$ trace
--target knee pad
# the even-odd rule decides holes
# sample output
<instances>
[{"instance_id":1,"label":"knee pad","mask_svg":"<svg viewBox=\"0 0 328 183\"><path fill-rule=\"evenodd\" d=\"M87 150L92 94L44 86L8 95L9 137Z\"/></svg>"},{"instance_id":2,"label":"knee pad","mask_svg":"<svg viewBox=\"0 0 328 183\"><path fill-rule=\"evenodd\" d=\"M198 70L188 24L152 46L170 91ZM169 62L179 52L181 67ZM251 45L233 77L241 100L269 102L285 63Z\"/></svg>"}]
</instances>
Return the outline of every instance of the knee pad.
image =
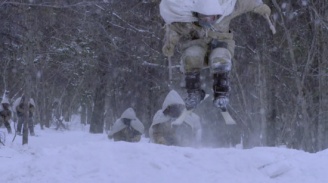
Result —
<instances>
[{"instance_id":1,"label":"knee pad","mask_svg":"<svg viewBox=\"0 0 328 183\"><path fill-rule=\"evenodd\" d=\"M228 49L224 48L215 48L211 53L209 58L210 62L210 65L213 72L216 73L229 72L231 69L232 61L232 55Z\"/></svg>"},{"instance_id":2,"label":"knee pad","mask_svg":"<svg viewBox=\"0 0 328 183\"><path fill-rule=\"evenodd\" d=\"M182 64L183 62L185 72L190 72L196 70L198 70L202 68L204 63L205 53L206 52L204 48L200 46L191 46L185 50L182 59Z\"/></svg>"}]
</instances>

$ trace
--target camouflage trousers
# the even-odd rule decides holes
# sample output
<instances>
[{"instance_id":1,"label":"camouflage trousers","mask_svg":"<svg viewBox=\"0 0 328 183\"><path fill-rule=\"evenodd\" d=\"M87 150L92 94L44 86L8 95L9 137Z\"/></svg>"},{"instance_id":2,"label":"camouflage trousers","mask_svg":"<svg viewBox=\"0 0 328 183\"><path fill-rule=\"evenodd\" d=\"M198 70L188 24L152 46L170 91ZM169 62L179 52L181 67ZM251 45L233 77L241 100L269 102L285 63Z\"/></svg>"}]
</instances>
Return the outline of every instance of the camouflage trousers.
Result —
<instances>
[{"instance_id":1,"label":"camouflage trousers","mask_svg":"<svg viewBox=\"0 0 328 183\"><path fill-rule=\"evenodd\" d=\"M211 37L186 41L180 45L183 51L181 59L182 71L189 72L198 71L203 68L209 66L212 72L217 73L217 69L221 64L230 65L231 70L232 59L234 55L235 42L233 39L233 33L212 33Z\"/></svg>"},{"instance_id":2,"label":"camouflage trousers","mask_svg":"<svg viewBox=\"0 0 328 183\"><path fill-rule=\"evenodd\" d=\"M28 117L27 120L28 130L29 128L30 134L32 134L34 133L34 126L32 117ZM22 133L22 127L24 123L24 117L22 116L20 117L18 117L17 131L18 133Z\"/></svg>"}]
</instances>

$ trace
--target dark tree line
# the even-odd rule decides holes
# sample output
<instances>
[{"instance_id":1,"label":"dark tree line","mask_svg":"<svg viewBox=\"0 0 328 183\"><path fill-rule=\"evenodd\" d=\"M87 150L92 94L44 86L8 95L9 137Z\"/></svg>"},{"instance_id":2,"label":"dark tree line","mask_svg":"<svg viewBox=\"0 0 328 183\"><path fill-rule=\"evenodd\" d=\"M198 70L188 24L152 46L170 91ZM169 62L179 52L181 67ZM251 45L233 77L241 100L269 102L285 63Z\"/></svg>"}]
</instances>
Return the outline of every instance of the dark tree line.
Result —
<instances>
[{"instance_id":1,"label":"dark tree line","mask_svg":"<svg viewBox=\"0 0 328 183\"><path fill-rule=\"evenodd\" d=\"M60 101L60 106L65 120L69 121L72 115L77 113L81 115L81 123L90 125L90 133L104 133L127 107L133 107L147 130L155 113L161 106L168 91L173 88L180 92L181 73L178 68L179 62L178 54L172 58L173 66L173 79L171 84L169 80L168 60L162 55L161 50L164 33L164 23L159 14L159 0L50 0L42 0L24 1L11 0L0 2L0 60L1 77L0 88L2 92L9 90L12 102L24 92L33 97L37 105L36 122L40 124L41 128L50 127L53 101ZM277 30L276 34L272 35L264 19L252 13L236 18L230 26L234 32L237 46L231 75L232 87L229 110L238 123L234 126L226 126L217 110L213 108L210 101L206 101L197 112L202 118L204 144L212 146L229 146L242 142L244 147L284 145L288 147L314 152L328 148L328 60L328 2L324 0L289 0L279 1L266 1L272 10L272 19ZM204 77L210 89L211 80L204 70Z\"/></svg>"}]
</instances>

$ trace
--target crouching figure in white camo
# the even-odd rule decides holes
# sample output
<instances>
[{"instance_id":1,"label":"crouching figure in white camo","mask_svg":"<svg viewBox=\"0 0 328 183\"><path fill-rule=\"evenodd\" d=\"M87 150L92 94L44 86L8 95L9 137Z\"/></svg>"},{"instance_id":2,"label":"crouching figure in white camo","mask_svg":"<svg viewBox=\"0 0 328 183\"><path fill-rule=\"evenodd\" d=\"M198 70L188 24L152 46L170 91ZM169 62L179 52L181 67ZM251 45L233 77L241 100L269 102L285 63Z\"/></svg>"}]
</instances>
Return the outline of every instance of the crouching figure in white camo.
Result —
<instances>
[{"instance_id":1,"label":"crouching figure in white camo","mask_svg":"<svg viewBox=\"0 0 328 183\"><path fill-rule=\"evenodd\" d=\"M194 147L200 145L201 135L201 128L200 117L196 114L192 112L186 112L185 104L183 100L180 96L176 91L172 90L166 97L162 106L162 109L157 111L153 118L153 121L149 130L149 134L151 142L159 144L169 145Z\"/></svg>"},{"instance_id":2,"label":"crouching figure in white camo","mask_svg":"<svg viewBox=\"0 0 328 183\"><path fill-rule=\"evenodd\" d=\"M136 116L136 115L135 111L131 108L127 108L122 114L120 118L116 120L108 136L110 139L113 138L115 142L116 141L138 142L140 141L141 137L141 136L144 132L144 126L141 122Z\"/></svg>"},{"instance_id":3,"label":"crouching figure in white camo","mask_svg":"<svg viewBox=\"0 0 328 183\"><path fill-rule=\"evenodd\" d=\"M207 63L210 67L213 78L213 93L214 97L213 104L224 112L229 101L228 95L230 90L229 79L229 72L231 71L232 59L234 55L235 43L232 32L229 25L232 19L248 12L253 12L262 15L268 22L273 33L275 33L275 29L271 22L269 17L271 13L270 8L260 0L161 0L160 7L160 13L166 24L166 29L165 42L162 50L165 56L169 57L173 56L175 47L178 43L182 52L181 63L185 78L185 85L188 95L185 100L187 109L193 109L205 98L205 93L201 86L200 75L200 71Z\"/></svg>"}]
</instances>

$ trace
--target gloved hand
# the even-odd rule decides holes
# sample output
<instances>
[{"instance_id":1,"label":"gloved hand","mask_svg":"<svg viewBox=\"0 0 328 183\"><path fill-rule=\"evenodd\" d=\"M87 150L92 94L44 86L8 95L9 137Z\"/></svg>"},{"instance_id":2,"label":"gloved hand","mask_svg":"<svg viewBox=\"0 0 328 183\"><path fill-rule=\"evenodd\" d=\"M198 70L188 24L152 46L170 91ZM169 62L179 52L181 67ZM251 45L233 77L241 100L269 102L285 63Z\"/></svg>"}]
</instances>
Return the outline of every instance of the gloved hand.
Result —
<instances>
[{"instance_id":1,"label":"gloved hand","mask_svg":"<svg viewBox=\"0 0 328 183\"><path fill-rule=\"evenodd\" d=\"M174 48L175 48L173 44L167 43L165 43L162 49L163 54L167 57L170 57L174 55Z\"/></svg>"}]
</instances>

